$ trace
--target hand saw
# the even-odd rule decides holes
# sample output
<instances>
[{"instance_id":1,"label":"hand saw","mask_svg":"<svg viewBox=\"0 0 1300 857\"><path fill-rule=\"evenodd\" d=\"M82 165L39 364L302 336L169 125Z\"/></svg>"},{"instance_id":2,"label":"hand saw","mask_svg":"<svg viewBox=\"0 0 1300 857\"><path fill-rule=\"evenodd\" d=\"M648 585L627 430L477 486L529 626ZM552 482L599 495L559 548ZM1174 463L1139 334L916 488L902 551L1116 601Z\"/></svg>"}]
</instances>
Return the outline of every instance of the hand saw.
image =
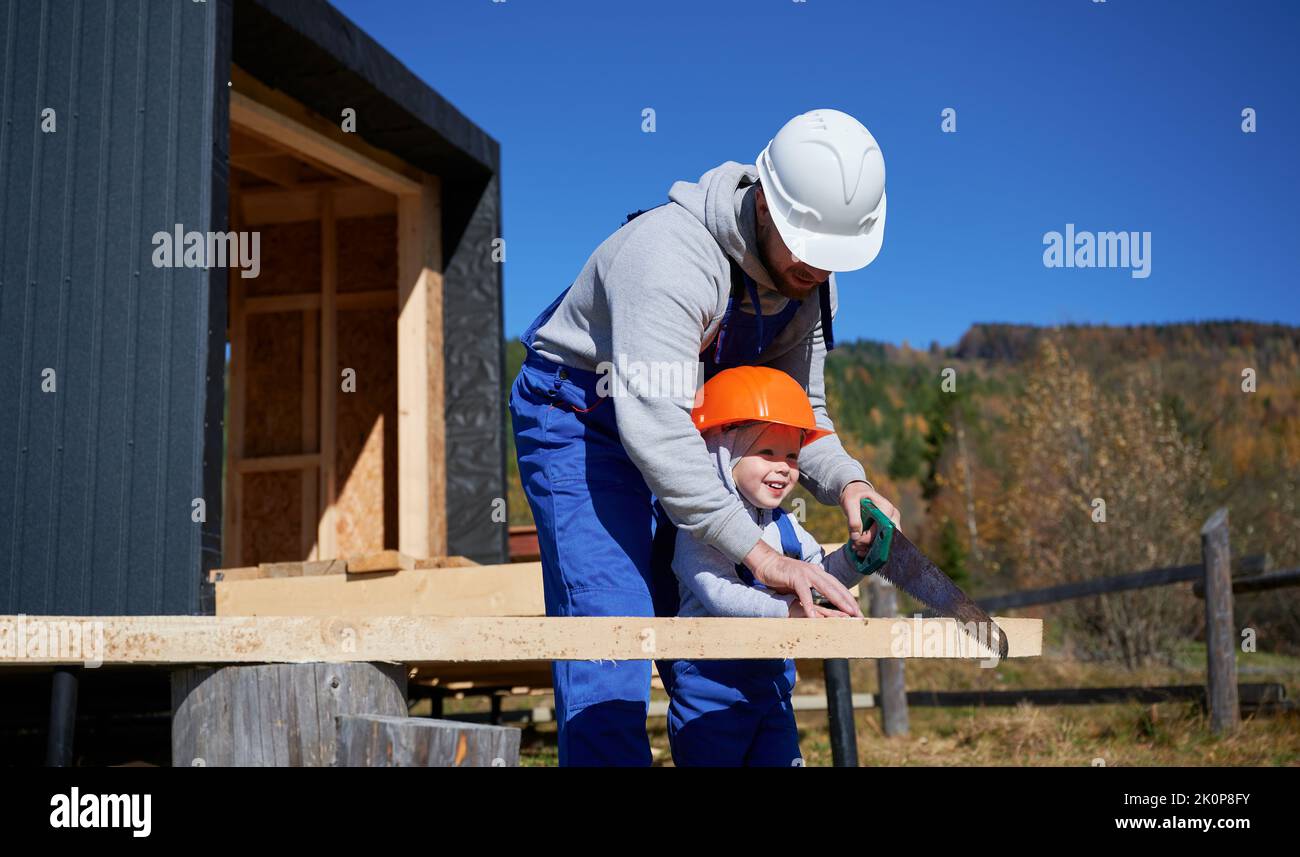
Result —
<instances>
[{"instance_id":1,"label":"hand saw","mask_svg":"<svg viewBox=\"0 0 1300 857\"><path fill-rule=\"evenodd\" d=\"M849 542L842 548L858 572L866 575L877 571L900 589L941 615L956 619L964 632L981 644L997 651L1000 658L1007 658L1008 642L1005 634L984 609L971 600L953 581L917 548L870 499L862 498L861 503L861 519L865 528L875 527L876 531L866 555L859 558Z\"/></svg>"}]
</instances>

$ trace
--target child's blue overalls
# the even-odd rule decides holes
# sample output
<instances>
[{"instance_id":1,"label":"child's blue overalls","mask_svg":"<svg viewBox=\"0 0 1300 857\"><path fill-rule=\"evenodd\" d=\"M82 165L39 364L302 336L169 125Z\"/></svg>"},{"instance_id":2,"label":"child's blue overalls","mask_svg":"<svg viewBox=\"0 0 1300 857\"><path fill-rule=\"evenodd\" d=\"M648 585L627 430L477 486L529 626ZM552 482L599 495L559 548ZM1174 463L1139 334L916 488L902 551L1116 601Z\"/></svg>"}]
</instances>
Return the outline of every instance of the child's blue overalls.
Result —
<instances>
[{"instance_id":1,"label":"child's blue overalls","mask_svg":"<svg viewBox=\"0 0 1300 857\"><path fill-rule=\"evenodd\" d=\"M675 611L657 613L652 555L656 506L651 492L621 443L615 420L615 401L596 394L598 374L552 362L531 348L535 332L547 322L567 293L567 287L524 332L525 360L513 384L509 402L521 482L537 527L547 616L675 616ZM645 728L649 701L650 663L641 661L554 661L553 668L560 765L650 765L651 755ZM714 343L700 354L707 376L736 365L751 365L795 314L800 302L791 299L777 316L762 318L755 283L733 262L732 298ZM832 345L828 282L821 287L822 323L828 350ZM670 569L658 569L659 590L677 589ZM734 310L746 290L759 316Z\"/></svg>"},{"instance_id":2,"label":"child's blue overalls","mask_svg":"<svg viewBox=\"0 0 1300 857\"><path fill-rule=\"evenodd\" d=\"M669 694L668 730L674 763L680 767L788 766L803 764L790 696L797 676L793 659L764 659L760 660L683 660L659 662L660 673ZM790 519L779 507L772 512L780 532L783 554L802 560L802 548ZM736 565L736 571L745 584L763 588L743 565Z\"/></svg>"}]
</instances>

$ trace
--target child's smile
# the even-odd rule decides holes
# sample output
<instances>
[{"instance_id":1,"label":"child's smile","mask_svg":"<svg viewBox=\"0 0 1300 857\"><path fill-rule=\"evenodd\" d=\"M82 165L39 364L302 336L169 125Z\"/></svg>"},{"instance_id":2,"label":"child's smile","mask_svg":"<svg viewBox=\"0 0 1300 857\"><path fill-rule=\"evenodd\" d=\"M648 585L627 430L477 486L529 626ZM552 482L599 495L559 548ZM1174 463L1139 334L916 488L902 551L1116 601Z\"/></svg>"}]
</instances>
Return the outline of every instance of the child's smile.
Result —
<instances>
[{"instance_id":1,"label":"child's smile","mask_svg":"<svg viewBox=\"0 0 1300 857\"><path fill-rule=\"evenodd\" d=\"M793 427L773 423L765 430L749 452L737 459L733 467L733 476L742 495L756 508L771 509L778 507L798 481L798 455L802 440L802 430Z\"/></svg>"}]
</instances>

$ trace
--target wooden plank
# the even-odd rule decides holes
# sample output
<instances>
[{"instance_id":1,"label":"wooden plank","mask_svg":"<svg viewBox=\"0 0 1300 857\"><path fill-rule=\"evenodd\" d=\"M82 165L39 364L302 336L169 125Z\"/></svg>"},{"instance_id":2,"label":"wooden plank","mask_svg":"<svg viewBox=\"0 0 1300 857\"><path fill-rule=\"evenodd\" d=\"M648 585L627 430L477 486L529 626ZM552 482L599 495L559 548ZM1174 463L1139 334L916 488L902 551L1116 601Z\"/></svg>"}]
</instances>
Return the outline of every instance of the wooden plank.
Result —
<instances>
[{"instance_id":1,"label":"wooden plank","mask_svg":"<svg viewBox=\"0 0 1300 857\"><path fill-rule=\"evenodd\" d=\"M397 574L332 575L279 580L226 580L216 586L216 612L218 616L277 615L322 617L416 615L441 616L543 616L545 609L540 563L403 571Z\"/></svg>"},{"instance_id":2,"label":"wooden plank","mask_svg":"<svg viewBox=\"0 0 1300 857\"><path fill-rule=\"evenodd\" d=\"M320 397L320 460L318 497L320 506L318 515L317 556L323 559L337 558L336 500L337 490L336 434L337 420L337 396L340 382L337 355L337 317L335 300L337 291L337 238L332 195L326 193L321 200L321 288L320 343L321 348Z\"/></svg>"},{"instance_id":3,"label":"wooden plank","mask_svg":"<svg viewBox=\"0 0 1300 857\"><path fill-rule=\"evenodd\" d=\"M395 550L385 550L371 554L349 558L347 562L347 572L355 574L361 573L390 572L415 569L415 561L412 557Z\"/></svg>"},{"instance_id":4,"label":"wooden plank","mask_svg":"<svg viewBox=\"0 0 1300 857\"><path fill-rule=\"evenodd\" d=\"M300 180L299 162L285 152L251 155L231 151L230 156L230 165L246 171L257 177L283 187L290 188L297 186Z\"/></svg>"},{"instance_id":5,"label":"wooden plank","mask_svg":"<svg viewBox=\"0 0 1300 857\"><path fill-rule=\"evenodd\" d=\"M438 180L430 176L417 194L407 194L398 200L398 282L400 310L397 333L398 365L398 548L412 556L442 555L447 552L443 333L441 221Z\"/></svg>"},{"instance_id":6,"label":"wooden plank","mask_svg":"<svg viewBox=\"0 0 1300 857\"><path fill-rule=\"evenodd\" d=\"M243 311L247 314L299 311L316 313L320 311L322 301L320 293L303 293L295 294L273 295L245 298ZM336 311L380 309L391 309L397 306L397 289L384 289L336 293ZM316 354L317 361L320 354Z\"/></svg>"},{"instance_id":7,"label":"wooden plank","mask_svg":"<svg viewBox=\"0 0 1300 857\"><path fill-rule=\"evenodd\" d=\"M337 749L334 767L518 767L521 732L518 728L415 717L368 715L347 715L338 717Z\"/></svg>"},{"instance_id":8,"label":"wooden plank","mask_svg":"<svg viewBox=\"0 0 1300 857\"><path fill-rule=\"evenodd\" d=\"M222 568L209 570L209 582L215 583L227 581L263 579L269 577L297 577L327 574L346 574L348 570L348 561L340 559L318 561L310 560L278 563L263 563L257 566ZM472 567L482 567L477 563L465 557L453 556L412 559L414 570ZM537 612L519 615L541 615ZM313 527L312 535L313 541L315 532ZM316 482L313 475L313 487Z\"/></svg>"},{"instance_id":9,"label":"wooden plank","mask_svg":"<svg viewBox=\"0 0 1300 857\"><path fill-rule=\"evenodd\" d=\"M1038 589L1017 592L976 600L985 610L1002 610L1051 603L1109 593L1154 587L1195 580L1203 576L1203 567L1198 564L1165 568L1080 581Z\"/></svg>"},{"instance_id":10,"label":"wooden plank","mask_svg":"<svg viewBox=\"0 0 1300 857\"><path fill-rule=\"evenodd\" d=\"M1233 594L1254 593L1268 591L1275 589L1300 586L1300 568L1293 568L1242 578L1233 578L1232 589ZM1193 594L1198 598L1204 598L1205 588L1204 581L1197 581L1193 586Z\"/></svg>"},{"instance_id":11,"label":"wooden plank","mask_svg":"<svg viewBox=\"0 0 1300 857\"><path fill-rule=\"evenodd\" d=\"M238 464L238 473L256 473L316 469L320 463L320 457L318 453L303 454L253 457L241 459Z\"/></svg>"},{"instance_id":12,"label":"wooden plank","mask_svg":"<svg viewBox=\"0 0 1300 857\"><path fill-rule=\"evenodd\" d=\"M245 223L252 226L311 221L318 219L320 187L301 187L294 190L249 191L241 196L241 205ZM336 199L336 215L341 219L396 214L397 200L391 193L364 185L336 185L331 187Z\"/></svg>"},{"instance_id":13,"label":"wooden plank","mask_svg":"<svg viewBox=\"0 0 1300 857\"><path fill-rule=\"evenodd\" d=\"M414 690L416 685L448 691L490 688L551 688L553 682L552 665L551 661L518 661L506 663L481 661L453 663L431 663L412 668L410 679L413 699L417 694Z\"/></svg>"},{"instance_id":14,"label":"wooden plank","mask_svg":"<svg viewBox=\"0 0 1300 857\"><path fill-rule=\"evenodd\" d=\"M327 165L369 184L394 194L415 193L419 188L419 183L342 142L347 136L339 127L327 122L312 122L311 127L299 120L306 117L292 118L238 90L231 90L230 95L230 123L245 131L273 140L309 158Z\"/></svg>"},{"instance_id":15,"label":"wooden plank","mask_svg":"<svg viewBox=\"0 0 1300 857\"><path fill-rule=\"evenodd\" d=\"M0 616L0 655L11 665L95 664L100 665L156 664L422 662L450 661L718 659L914 657L985 660L990 650L969 644L954 619L843 619L787 620L737 618L573 617L447 617L413 616L358 617L106 616ZM1042 620L994 617L1007 634L1011 658L1041 655ZM84 646L54 645L72 627L80 628Z\"/></svg>"},{"instance_id":16,"label":"wooden plank","mask_svg":"<svg viewBox=\"0 0 1300 857\"><path fill-rule=\"evenodd\" d=\"M247 580L261 577L259 566L249 566L247 567L237 567L213 569L209 571L209 582L216 583L228 580Z\"/></svg>"},{"instance_id":17,"label":"wooden plank","mask_svg":"<svg viewBox=\"0 0 1300 857\"><path fill-rule=\"evenodd\" d=\"M425 558L415 560L415 569L445 568L468 567L478 567L481 565L473 560L462 556L455 555L451 556L441 556Z\"/></svg>"},{"instance_id":18,"label":"wooden plank","mask_svg":"<svg viewBox=\"0 0 1300 857\"><path fill-rule=\"evenodd\" d=\"M302 383L301 439L303 452L317 451L319 444L319 415L318 394L320 381L319 318L318 309L307 309L302 313ZM320 473L318 469L304 469L301 474L301 498L300 555L310 561L319 558L317 548ZM319 469L319 452L316 452L317 465Z\"/></svg>"},{"instance_id":19,"label":"wooden plank","mask_svg":"<svg viewBox=\"0 0 1300 857\"><path fill-rule=\"evenodd\" d=\"M344 575L348 569L345 561L340 559L332 560L263 563L257 566L257 574L243 579L264 579L309 577L330 574Z\"/></svg>"}]
</instances>

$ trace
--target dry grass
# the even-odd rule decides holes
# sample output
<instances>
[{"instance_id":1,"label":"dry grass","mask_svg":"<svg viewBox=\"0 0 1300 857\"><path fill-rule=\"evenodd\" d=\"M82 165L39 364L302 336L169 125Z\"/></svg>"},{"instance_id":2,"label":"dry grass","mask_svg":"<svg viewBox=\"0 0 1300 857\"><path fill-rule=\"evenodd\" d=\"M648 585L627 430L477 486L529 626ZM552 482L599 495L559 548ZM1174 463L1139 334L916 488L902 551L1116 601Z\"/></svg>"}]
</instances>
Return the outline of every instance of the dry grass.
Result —
<instances>
[{"instance_id":1,"label":"dry grass","mask_svg":"<svg viewBox=\"0 0 1300 857\"><path fill-rule=\"evenodd\" d=\"M1130 704L1044 707L933 708L913 707L910 711L911 735L892 738L883 737L878 710L862 710L856 716L859 763L865 766L923 765L928 766L1088 766L1102 759L1107 766L1300 765L1300 713L1248 718L1239 734L1221 739L1211 736L1207 718L1197 703L1172 702L1153 705ZM1011 661L995 669L982 669L971 661L915 660L907 662L907 686L915 690L960 690L1180 684L1204 683L1204 647L1189 644L1172 666L1129 670L1112 664L1075 662L1047 652L1044 657ZM1296 698L1300 658L1260 653L1238 655L1241 682L1279 682L1286 685L1289 698ZM799 712L802 751L809 767L832 764L825 712ZM555 724L545 723L524 729L521 762L531 766L556 765ZM819 663L800 661L797 694L824 694ZM671 765L664 719L651 719L649 733L656 764ZM852 664L853 691L874 693L877 687L875 662L859 661ZM508 698L503 707L508 710L552 704L549 695ZM486 699L447 701L445 712L487 710Z\"/></svg>"}]
</instances>

